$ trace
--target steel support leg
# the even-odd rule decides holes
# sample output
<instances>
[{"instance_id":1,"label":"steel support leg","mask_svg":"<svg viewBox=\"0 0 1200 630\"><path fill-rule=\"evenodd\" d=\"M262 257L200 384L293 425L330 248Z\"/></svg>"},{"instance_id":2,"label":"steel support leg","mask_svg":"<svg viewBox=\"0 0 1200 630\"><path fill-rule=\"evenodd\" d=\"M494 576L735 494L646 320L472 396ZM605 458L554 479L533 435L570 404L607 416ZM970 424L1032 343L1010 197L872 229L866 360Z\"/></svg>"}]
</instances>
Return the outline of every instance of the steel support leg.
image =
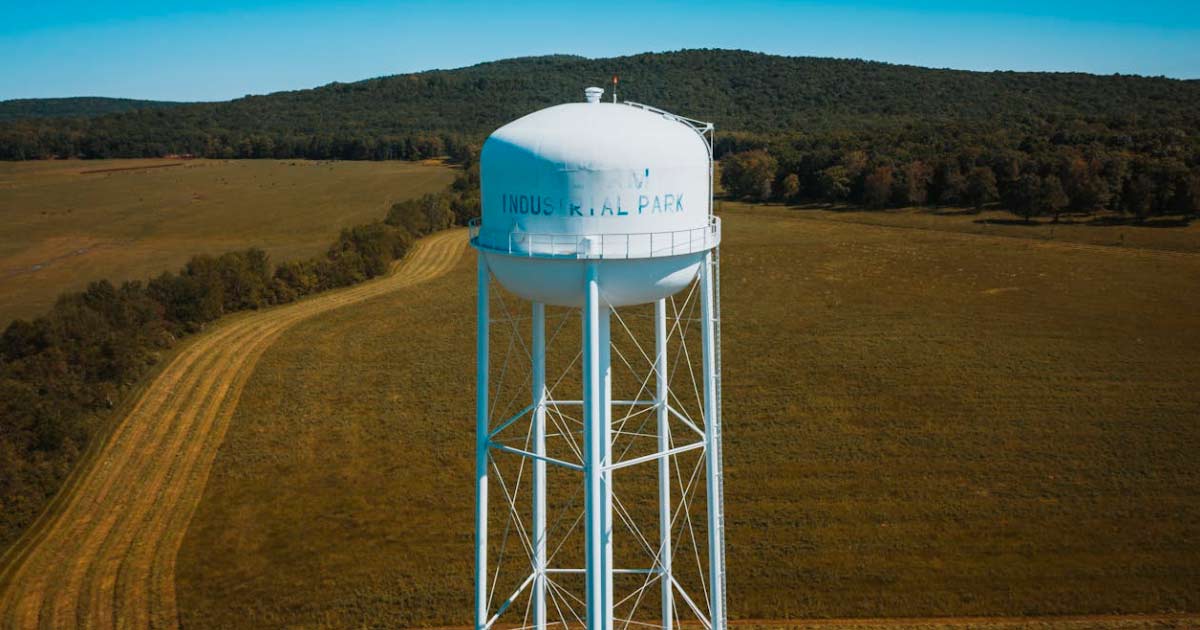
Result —
<instances>
[{"instance_id":1,"label":"steel support leg","mask_svg":"<svg viewBox=\"0 0 1200 630\"><path fill-rule=\"evenodd\" d=\"M547 621L546 584L545 572L547 559L546 522L546 462L541 459L534 459L532 474L532 516L533 568L535 576L532 586L532 613L533 627L537 630L545 630ZM546 457L546 399L545 376L545 305L534 301L532 305L531 355L532 361L532 416L533 452L540 457Z\"/></svg>"},{"instance_id":2,"label":"steel support leg","mask_svg":"<svg viewBox=\"0 0 1200 630\"><path fill-rule=\"evenodd\" d=\"M606 305L600 307L599 318L599 357L601 381L601 407L600 412L602 448L602 466L607 467L612 463L613 426L612 421L611 328L611 309ZM601 480L602 490L603 538L604 551L603 558L604 586L602 596L603 630L613 630L614 575L613 554L613 472L605 468Z\"/></svg>"},{"instance_id":3,"label":"steel support leg","mask_svg":"<svg viewBox=\"0 0 1200 630\"><path fill-rule=\"evenodd\" d=\"M672 550L670 457L662 456L658 462L659 542L659 561L662 626L663 630L671 630L673 621ZM658 453L664 453L671 449L670 440L668 401L666 299L655 301L655 358Z\"/></svg>"},{"instance_id":4,"label":"steel support leg","mask_svg":"<svg viewBox=\"0 0 1200 630\"><path fill-rule=\"evenodd\" d=\"M710 617L712 630L726 630L725 594L723 502L721 476L721 422L718 403L717 346L715 323L714 296L715 269L713 252L709 250L705 257L700 276L705 431L706 449L706 474L710 585Z\"/></svg>"},{"instance_id":5,"label":"steel support leg","mask_svg":"<svg viewBox=\"0 0 1200 630\"><path fill-rule=\"evenodd\" d=\"M477 388L476 411L476 493L475 586L475 630L482 630L488 621L488 581L487 558L488 526L488 459L489 427L488 408L489 386L489 271L484 257L481 253L478 257L477 292Z\"/></svg>"},{"instance_id":6,"label":"steel support leg","mask_svg":"<svg viewBox=\"0 0 1200 630\"><path fill-rule=\"evenodd\" d=\"M601 392L602 380L600 370L600 308L596 266L589 264L585 289L585 305L582 313L584 356L583 371L584 381L583 388L585 459L584 463L585 481L585 554L586 622L589 630L603 630L603 596L604 586L603 563L602 463L601 409L602 397Z\"/></svg>"}]
</instances>

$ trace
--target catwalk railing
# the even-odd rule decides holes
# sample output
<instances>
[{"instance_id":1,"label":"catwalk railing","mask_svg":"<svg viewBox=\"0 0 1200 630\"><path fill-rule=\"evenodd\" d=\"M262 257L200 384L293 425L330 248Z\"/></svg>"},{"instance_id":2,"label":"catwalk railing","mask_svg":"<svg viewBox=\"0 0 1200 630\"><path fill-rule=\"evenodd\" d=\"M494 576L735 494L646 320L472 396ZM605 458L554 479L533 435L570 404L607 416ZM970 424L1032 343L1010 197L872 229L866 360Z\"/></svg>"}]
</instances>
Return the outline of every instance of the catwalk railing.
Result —
<instances>
[{"instance_id":1,"label":"catwalk railing","mask_svg":"<svg viewBox=\"0 0 1200 630\"><path fill-rule=\"evenodd\" d=\"M479 219L473 219L469 225L471 243L474 247L517 256L583 259L639 259L682 255L706 251L717 246L721 239L721 224L719 218L711 216L706 226L672 231L631 233L577 234L523 232L510 230L489 230L484 228Z\"/></svg>"}]
</instances>

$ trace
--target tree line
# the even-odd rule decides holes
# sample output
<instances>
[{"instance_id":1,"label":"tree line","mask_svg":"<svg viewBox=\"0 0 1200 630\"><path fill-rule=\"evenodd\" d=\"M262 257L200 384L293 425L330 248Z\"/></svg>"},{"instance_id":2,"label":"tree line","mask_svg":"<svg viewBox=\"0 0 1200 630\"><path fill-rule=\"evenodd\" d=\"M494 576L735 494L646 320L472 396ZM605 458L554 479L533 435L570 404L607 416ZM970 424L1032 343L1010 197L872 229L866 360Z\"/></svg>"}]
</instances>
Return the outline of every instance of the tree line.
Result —
<instances>
[{"instance_id":1,"label":"tree line","mask_svg":"<svg viewBox=\"0 0 1200 630\"><path fill-rule=\"evenodd\" d=\"M893 134L871 140L845 135L836 142L813 136L770 138L746 135L724 138L721 181L727 193L734 198L792 203L815 202L880 208L934 205L976 208L996 204L1028 220L1044 215L1056 221L1065 213L1119 212L1139 221L1155 216L1200 214L1200 151L1195 144L1168 132L1131 135L1104 128L1091 128L1088 133L1072 135L1059 130L1043 135L955 133L955 129Z\"/></svg>"},{"instance_id":2,"label":"tree line","mask_svg":"<svg viewBox=\"0 0 1200 630\"><path fill-rule=\"evenodd\" d=\"M99 97L70 97L66 98L49 98L15 99L0 101L0 121L6 121L32 118L55 117L92 117L107 114L145 109L175 107L189 104L181 102L160 101Z\"/></svg>"},{"instance_id":3,"label":"tree line","mask_svg":"<svg viewBox=\"0 0 1200 630\"><path fill-rule=\"evenodd\" d=\"M402 257L417 238L457 223L462 224L479 215L478 168L470 159L448 190L393 204L384 220L344 229L324 253L309 259L273 264L264 250L253 248L215 256L195 255L178 272L165 272L146 281L93 281L84 291L62 294L48 313L30 321L14 320L0 335L0 550L12 542L54 495L106 416L174 344L227 314L292 302L305 296L354 284L386 273L391 262Z\"/></svg>"},{"instance_id":4,"label":"tree line","mask_svg":"<svg viewBox=\"0 0 1200 630\"><path fill-rule=\"evenodd\" d=\"M23 160L69 158L96 159L142 157L188 156L221 159L272 159L419 160L449 156L460 160L477 141L460 134L438 133L393 134L327 133L300 134L291 132L270 133L252 130L241 131L177 133L163 136L147 133L116 135L72 128L72 123L63 123L55 129L43 121L26 121L0 126L0 160Z\"/></svg>"}]
</instances>

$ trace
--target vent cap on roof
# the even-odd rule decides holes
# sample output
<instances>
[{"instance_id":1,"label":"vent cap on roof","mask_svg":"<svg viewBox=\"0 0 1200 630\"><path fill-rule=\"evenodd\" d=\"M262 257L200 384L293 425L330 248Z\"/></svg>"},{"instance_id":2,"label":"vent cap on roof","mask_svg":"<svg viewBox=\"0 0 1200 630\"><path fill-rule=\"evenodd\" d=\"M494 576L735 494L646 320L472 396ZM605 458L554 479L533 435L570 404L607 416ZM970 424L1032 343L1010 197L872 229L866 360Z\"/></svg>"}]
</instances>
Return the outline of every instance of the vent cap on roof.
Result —
<instances>
[{"instance_id":1,"label":"vent cap on roof","mask_svg":"<svg viewBox=\"0 0 1200 630\"><path fill-rule=\"evenodd\" d=\"M588 103L599 103L604 92L604 88L594 87L589 87L585 89L585 98Z\"/></svg>"}]
</instances>

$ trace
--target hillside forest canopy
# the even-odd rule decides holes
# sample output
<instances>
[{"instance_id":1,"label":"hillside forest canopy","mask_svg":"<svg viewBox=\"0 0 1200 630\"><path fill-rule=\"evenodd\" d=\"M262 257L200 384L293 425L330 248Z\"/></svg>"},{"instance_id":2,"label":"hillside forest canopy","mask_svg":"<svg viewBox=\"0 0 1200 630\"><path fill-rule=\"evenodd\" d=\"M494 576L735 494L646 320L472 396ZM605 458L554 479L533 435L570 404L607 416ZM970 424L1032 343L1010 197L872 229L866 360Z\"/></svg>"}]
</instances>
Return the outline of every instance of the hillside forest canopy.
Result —
<instances>
[{"instance_id":1,"label":"hillside forest canopy","mask_svg":"<svg viewBox=\"0 0 1200 630\"><path fill-rule=\"evenodd\" d=\"M190 155L218 158L408 159L464 155L496 127L539 108L580 99L583 85L605 85L619 74L619 99L648 103L717 125L716 158L727 159L724 182L731 196L755 200L846 203L875 207L923 205L981 206L998 202L1026 218L1111 209L1139 221L1155 215L1193 215L1200 210L1200 81L1116 75L942 70L855 60L776 56L731 50L686 50L603 59L557 56L510 59L458 69L421 72L212 103L185 104L85 117L27 118L0 123L0 159L147 157Z\"/></svg>"},{"instance_id":2,"label":"hillside forest canopy","mask_svg":"<svg viewBox=\"0 0 1200 630\"><path fill-rule=\"evenodd\" d=\"M180 102L98 97L70 97L66 98L47 98L15 99L0 101L0 122L33 118L78 117L92 117L106 114L146 109L172 107L187 104Z\"/></svg>"}]
</instances>

